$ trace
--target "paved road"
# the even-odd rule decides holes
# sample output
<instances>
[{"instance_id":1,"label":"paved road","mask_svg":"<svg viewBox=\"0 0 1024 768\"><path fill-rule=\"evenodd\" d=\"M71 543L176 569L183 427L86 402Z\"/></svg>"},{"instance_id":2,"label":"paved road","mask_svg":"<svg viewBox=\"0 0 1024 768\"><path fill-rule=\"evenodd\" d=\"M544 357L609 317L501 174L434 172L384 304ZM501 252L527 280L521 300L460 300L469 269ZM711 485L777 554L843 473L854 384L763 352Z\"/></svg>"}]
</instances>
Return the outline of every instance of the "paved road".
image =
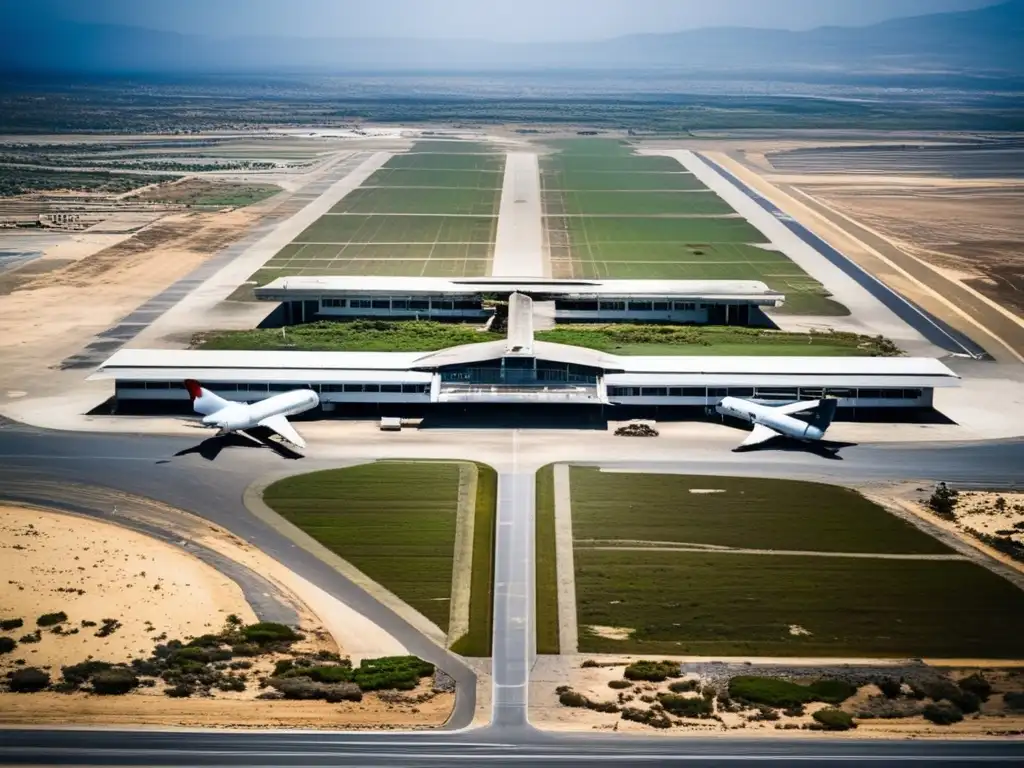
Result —
<instances>
[{"instance_id":1,"label":"paved road","mask_svg":"<svg viewBox=\"0 0 1024 768\"><path fill-rule=\"evenodd\" d=\"M642 739L604 734L557 734L537 732L527 722L527 678L534 655L533 626L534 473L543 440L534 433L511 431L498 440L489 432L477 451L471 432L435 433L433 440L479 453L473 457L500 469L496 563L493 724L487 728L470 731L358 734L293 732L179 733L102 730L12 730L0 732L0 764L234 765L442 765L483 762L593 765L636 760L656 764L686 761L715 766L756 759L830 765L843 761L870 760L883 763L926 760L956 765L1024 761L1024 744L1008 742L861 742L848 740ZM0 495L64 502L76 496L75 483L108 490L114 500L120 492L144 496L199 514L244 538L381 625L419 655L449 671L461 684L452 725L467 725L474 709L475 677L462 661L419 636L411 627L316 558L297 547L247 512L241 502L243 491L255 477L281 469L285 460L267 450L231 448L210 462L195 453L174 457L197 442L192 438L51 432L0 421ZM650 450L659 461L643 461L640 443L629 461L610 462L620 469L776 476L851 482L915 478L1009 487L1024 482L1024 440L973 444L856 446L844 452L844 461L830 461L802 452L773 451L745 454L741 460L696 446L674 452ZM601 441L569 440L554 460L597 459ZM420 453L415 444L395 442L392 454L411 458Z\"/></svg>"}]
</instances>

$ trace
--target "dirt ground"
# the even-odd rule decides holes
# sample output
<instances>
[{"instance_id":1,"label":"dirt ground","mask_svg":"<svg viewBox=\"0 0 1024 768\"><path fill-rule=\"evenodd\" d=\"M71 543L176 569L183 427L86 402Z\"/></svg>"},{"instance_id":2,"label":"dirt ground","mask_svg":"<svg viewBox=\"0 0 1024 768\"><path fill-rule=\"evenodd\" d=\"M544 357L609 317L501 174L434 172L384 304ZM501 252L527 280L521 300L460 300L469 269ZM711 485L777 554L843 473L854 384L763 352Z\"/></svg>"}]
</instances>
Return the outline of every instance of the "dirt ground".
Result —
<instances>
[{"instance_id":1,"label":"dirt ground","mask_svg":"<svg viewBox=\"0 0 1024 768\"><path fill-rule=\"evenodd\" d=\"M544 691L540 701L531 701L531 722L546 730L573 731L608 731L674 737L717 735L768 737L769 736L818 738L821 734L801 729L813 721L813 712L829 707L821 703L807 704L803 715L789 716L781 713L778 721L762 721L751 718L758 713L753 708L735 712L715 711L722 721L672 717L673 728L661 729L622 719L620 713L603 713L560 705L553 683ZM857 728L843 733L830 733L828 737L887 738L1011 736L1019 735L1024 727L1024 713L1007 713L1003 705L1002 692L1024 689L1024 669L985 669L981 672L993 686L994 694L983 704L980 717L968 716L963 722L950 726L935 726L919 716L894 719L857 719ZM657 683L638 681L628 688L616 690L609 687L609 681L622 680L626 660L620 657L592 657L604 666L583 668L576 664L564 684L595 702L617 702L619 693L631 698L619 706L647 709L650 705L640 697L655 697L660 693L667 693L673 680ZM875 685L866 685L859 688L856 694L840 706L845 711L853 713L870 697L881 693ZM973 668L949 669L950 676L958 680L979 670ZM688 674L678 680L700 681L698 675ZM680 695L695 697L700 694L692 692Z\"/></svg>"},{"instance_id":2,"label":"dirt ground","mask_svg":"<svg viewBox=\"0 0 1024 768\"><path fill-rule=\"evenodd\" d=\"M876 230L913 255L937 267L1024 318L1024 217L1024 187L1004 187L968 186L957 188L911 185L871 185L862 178L848 185L801 185L802 190Z\"/></svg>"},{"instance_id":3,"label":"dirt ground","mask_svg":"<svg viewBox=\"0 0 1024 768\"><path fill-rule=\"evenodd\" d=\"M151 186L126 198L126 202L154 202L183 205L202 204L203 200L211 195L228 197L261 199L269 195L280 191L280 187L269 185L243 184L196 178L186 178L176 182Z\"/></svg>"},{"instance_id":4,"label":"dirt ground","mask_svg":"<svg viewBox=\"0 0 1024 768\"><path fill-rule=\"evenodd\" d=\"M17 270L4 275L10 292L0 296L0 356L5 361L0 377L0 393L8 389L43 395L55 378L48 368L82 349L92 336L109 328L140 305L211 257L216 251L237 239L258 219L259 213L244 209L224 212L173 214L112 245L95 250L83 245L76 251L60 247L31 263L31 270L20 278Z\"/></svg>"},{"instance_id":5,"label":"dirt ground","mask_svg":"<svg viewBox=\"0 0 1024 768\"><path fill-rule=\"evenodd\" d=\"M153 649L152 637L166 632L172 638L185 638L219 630L232 612L248 623L256 620L238 585L184 551L139 533L87 518L18 507L0 506L0 583L5 584L1 618L22 618L25 626L13 634L20 636L36 629L36 620L41 614L62 611L68 615L67 629L80 629L76 634L55 634L43 627L39 643L21 643L14 653L0 657L0 668L10 666L15 658L23 658L31 666L56 666L80 661L90 656L113 662L126 662ZM117 618L122 626L106 638L96 638L96 627L80 627L82 621L100 622L107 617Z\"/></svg>"}]
</instances>

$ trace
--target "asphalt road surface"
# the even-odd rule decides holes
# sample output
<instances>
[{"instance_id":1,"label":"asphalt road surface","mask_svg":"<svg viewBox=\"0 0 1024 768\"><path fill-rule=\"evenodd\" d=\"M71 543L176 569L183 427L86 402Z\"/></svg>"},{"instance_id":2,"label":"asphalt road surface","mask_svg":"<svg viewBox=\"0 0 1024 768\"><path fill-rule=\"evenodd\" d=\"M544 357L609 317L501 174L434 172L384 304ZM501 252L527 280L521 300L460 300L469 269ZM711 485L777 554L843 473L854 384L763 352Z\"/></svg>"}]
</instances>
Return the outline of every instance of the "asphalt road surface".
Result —
<instances>
[{"instance_id":1,"label":"asphalt road surface","mask_svg":"<svg viewBox=\"0 0 1024 768\"><path fill-rule=\"evenodd\" d=\"M534 472L540 445L545 444L544 461L552 460L551 437L511 430L507 440L482 439L476 447L472 431L431 435L432 439L499 468L499 501L495 559L494 720L487 729L459 730L470 722L475 705L474 674L462 661L420 636L412 627L309 553L297 547L249 513L241 502L244 490L254 479L295 465L269 450L229 447L212 461L195 451L199 438L50 432L0 420L0 499L31 501L44 505L133 503L128 495L156 500L200 515L244 538L382 626L415 653L447 670L459 683L459 694L449 731L362 734L309 732L168 732L125 730L24 729L0 731L0 763L64 765L438 765L490 763L592 765L636 761L652 764L691 763L716 766L755 760L820 765L864 760L882 764L925 761L953 765L1024 761L1024 742L863 741L818 737L811 739L648 739L602 734L558 734L535 731L527 721L527 679L534 654L533 627ZM736 456L694 446L662 448L638 442L628 461L600 462L625 468L712 474L739 474L846 482L918 479L1011 488L1024 482L1024 440L976 443L853 446L836 462L802 451L765 451ZM599 442L578 439L566 437L560 460L598 461ZM390 451L395 457L416 458L418 443L367 444L368 461ZM310 470L321 468L330 462L308 461Z\"/></svg>"}]
</instances>

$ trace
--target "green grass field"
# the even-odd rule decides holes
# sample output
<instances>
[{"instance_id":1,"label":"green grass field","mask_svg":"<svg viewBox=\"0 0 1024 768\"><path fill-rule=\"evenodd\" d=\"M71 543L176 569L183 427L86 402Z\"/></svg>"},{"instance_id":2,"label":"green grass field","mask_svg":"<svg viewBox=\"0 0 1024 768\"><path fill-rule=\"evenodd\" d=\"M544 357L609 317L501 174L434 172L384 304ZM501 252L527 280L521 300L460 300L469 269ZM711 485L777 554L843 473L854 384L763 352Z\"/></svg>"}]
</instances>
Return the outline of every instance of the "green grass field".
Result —
<instances>
[{"instance_id":1,"label":"green grass field","mask_svg":"<svg viewBox=\"0 0 1024 768\"><path fill-rule=\"evenodd\" d=\"M311 473L282 479L265 489L264 500L276 512L392 592L447 632L448 628L459 479L459 464L438 462L379 462L371 464Z\"/></svg>"},{"instance_id":2,"label":"green grass field","mask_svg":"<svg viewBox=\"0 0 1024 768\"><path fill-rule=\"evenodd\" d=\"M551 174L563 172L611 172L615 173L658 172L667 173L685 171L682 165L672 157L664 156L649 156L629 154L610 154L598 155L564 154L543 155L540 161L542 173Z\"/></svg>"},{"instance_id":3,"label":"green grass field","mask_svg":"<svg viewBox=\"0 0 1024 768\"><path fill-rule=\"evenodd\" d=\"M504 155L504 150L493 144L488 143L457 140L421 140L415 142L410 151L414 153L428 153L451 154L459 153L480 154L493 154Z\"/></svg>"},{"instance_id":4,"label":"green grass field","mask_svg":"<svg viewBox=\"0 0 1024 768\"><path fill-rule=\"evenodd\" d=\"M766 238L745 219L738 217L675 218L639 217L599 217L578 216L566 218L572 246L576 248L589 248L607 243L627 243L634 249L650 243L689 244L698 249L700 245L715 243L746 244L766 243Z\"/></svg>"},{"instance_id":5,"label":"green grass field","mask_svg":"<svg viewBox=\"0 0 1024 768\"><path fill-rule=\"evenodd\" d=\"M557 575L555 537L553 465L549 465L538 470L536 477L535 536L536 580L535 611L536 633L536 653L541 654L558 654L560 650Z\"/></svg>"},{"instance_id":6,"label":"green grass field","mask_svg":"<svg viewBox=\"0 0 1024 768\"><path fill-rule=\"evenodd\" d=\"M321 217L295 238L294 243L409 243L468 242L489 243L495 240L497 217L368 215L356 214L331 214Z\"/></svg>"},{"instance_id":7,"label":"green grass field","mask_svg":"<svg viewBox=\"0 0 1024 768\"><path fill-rule=\"evenodd\" d=\"M550 191L545 194L545 215L552 216L565 215L633 215L644 216L667 215L728 215L734 213L733 209L714 193L708 190L685 192L633 192L611 191Z\"/></svg>"},{"instance_id":8,"label":"green grass field","mask_svg":"<svg viewBox=\"0 0 1024 768\"><path fill-rule=\"evenodd\" d=\"M849 490L829 485L770 479L601 472L593 467L571 469L574 552L581 652L658 654L984 658L1020 658L1022 651L1017 639L1024 628L1024 592L984 568L967 561L837 556L831 553L891 554L928 556L952 554L944 544ZM632 630L628 640L604 639L589 629L593 625ZM772 552L668 551L672 547L721 547ZM787 552L830 553L798 556ZM792 633L792 625L811 634Z\"/></svg>"},{"instance_id":9,"label":"green grass field","mask_svg":"<svg viewBox=\"0 0 1024 768\"><path fill-rule=\"evenodd\" d=\"M537 340L575 345L623 355L755 355L857 356L881 354L883 350L877 339L845 333L823 334L790 333L731 327L632 325L582 326L573 325L537 332ZM349 322L323 321L290 327L284 335L278 328L202 332L193 336L193 346L208 349L344 351L433 351L453 346L499 340L505 337L501 333L479 332L471 325L417 321L358 320Z\"/></svg>"},{"instance_id":10,"label":"green grass field","mask_svg":"<svg viewBox=\"0 0 1024 768\"><path fill-rule=\"evenodd\" d=\"M505 160L505 156L500 154L436 153L410 153L408 154L398 154L392 157L383 167L387 169L448 170L464 170L503 171Z\"/></svg>"},{"instance_id":11,"label":"green grass field","mask_svg":"<svg viewBox=\"0 0 1024 768\"><path fill-rule=\"evenodd\" d=\"M364 187L382 186L415 187L448 187L470 189L500 189L503 183L503 173L499 171L443 170L393 169L383 168L378 170L364 183Z\"/></svg>"},{"instance_id":12,"label":"green grass field","mask_svg":"<svg viewBox=\"0 0 1024 768\"><path fill-rule=\"evenodd\" d=\"M335 213L345 212L350 213L375 214L400 213L477 215L489 216L497 214L501 193L500 189L486 190L449 188L443 189L388 187L358 188L345 197L330 210Z\"/></svg>"},{"instance_id":13,"label":"green grass field","mask_svg":"<svg viewBox=\"0 0 1024 768\"><path fill-rule=\"evenodd\" d=\"M574 554L581 652L655 654L929 658L1022 658L1020 639L1024 630L1024 591L974 563L954 561L913 561L722 554L577 550ZM583 627L596 625L636 629L629 641L599 638ZM791 635L791 624L808 631L811 635Z\"/></svg>"},{"instance_id":14,"label":"green grass field","mask_svg":"<svg viewBox=\"0 0 1024 768\"><path fill-rule=\"evenodd\" d=\"M496 528L497 474L493 468L477 463L478 480L474 521L472 576L469 631L462 637L455 640L451 647L453 651L465 656L480 657L489 657L491 653L493 612L494 565L493 558Z\"/></svg>"},{"instance_id":15,"label":"green grass field","mask_svg":"<svg viewBox=\"0 0 1024 768\"><path fill-rule=\"evenodd\" d=\"M951 552L947 546L851 490L831 485L771 479L603 472L596 468L572 467L571 476L574 539L634 539L658 542L687 542L728 547L838 552L939 554ZM691 489L722 489L720 493L692 493Z\"/></svg>"},{"instance_id":16,"label":"green grass field","mask_svg":"<svg viewBox=\"0 0 1024 768\"><path fill-rule=\"evenodd\" d=\"M570 170L572 171L558 171L542 174L542 185L544 190L623 191L647 191L670 190L679 191L708 189L695 175L680 170L673 172L630 172Z\"/></svg>"}]
</instances>

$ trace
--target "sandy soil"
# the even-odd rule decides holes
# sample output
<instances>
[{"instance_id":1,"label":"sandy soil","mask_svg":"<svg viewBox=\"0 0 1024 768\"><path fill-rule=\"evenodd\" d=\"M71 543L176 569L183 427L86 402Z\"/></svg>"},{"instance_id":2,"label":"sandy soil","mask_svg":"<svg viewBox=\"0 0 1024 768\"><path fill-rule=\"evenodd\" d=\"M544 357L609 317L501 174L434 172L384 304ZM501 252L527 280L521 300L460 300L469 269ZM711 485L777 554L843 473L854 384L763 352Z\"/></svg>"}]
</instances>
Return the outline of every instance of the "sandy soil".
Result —
<instances>
[{"instance_id":1,"label":"sandy soil","mask_svg":"<svg viewBox=\"0 0 1024 768\"><path fill-rule=\"evenodd\" d=\"M439 694L415 705L386 703L376 694L367 694L360 703L329 704L321 701L250 701L217 697L210 699L171 699L161 695L133 695L126 697L106 697L52 693L20 694L0 693L0 717L5 725L60 725L73 722L78 725L177 726L182 727L345 729L429 728L444 725L454 705L454 693Z\"/></svg>"},{"instance_id":2,"label":"sandy soil","mask_svg":"<svg viewBox=\"0 0 1024 768\"><path fill-rule=\"evenodd\" d=\"M175 214L164 218L132 236L97 251L90 247L98 236L81 235L76 240L83 252L68 254L71 245L60 247L60 267L32 277L7 295L0 295L0 352L5 364L0 379L0 391L9 388L42 394L53 374L46 369L80 350L95 333L102 332L241 235L259 216L247 209L227 212ZM47 256L36 262L34 269L39 270ZM19 386L10 386L15 379Z\"/></svg>"},{"instance_id":3,"label":"sandy soil","mask_svg":"<svg viewBox=\"0 0 1024 768\"><path fill-rule=\"evenodd\" d=\"M113 662L125 662L152 651L155 636L165 632L169 637L182 639L221 629L228 614L236 614L246 623L256 620L240 589L234 582L185 552L143 534L82 517L2 505L0 512L0 581L4 585L3 618L23 618L25 627L11 634L17 638L36 629L36 618L44 613L63 611L68 615L67 630L80 629L75 635L55 634L43 627L40 643L21 643L14 653L0 658L0 665L9 667L15 658L24 658L30 666L55 666L78 662L89 656ZM82 621L100 622L106 617L118 619L122 626L106 638L95 637L96 627L80 627Z\"/></svg>"},{"instance_id":4,"label":"sandy soil","mask_svg":"<svg viewBox=\"0 0 1024 768\"><path fill-rule=\"evenodd\" d=\"M782 714L778 721L750 720L755 711L719 712L722 721L672 717L674 728L656 729L640 723L622 720L619 713L599 713L588 709L564 707L557 701L556 683L534 688L531 700L531 722L546 730L573 731L609 731L672 737L715 735L768 737L772 736L817 738L821 733L800 730L801 726L813 722L813 713L828 706L821 703L807 704L803 715L792 717ZM970 737L1019 734L1024 725L1024 713L1006 713L1002 703L1002 692L1024 688L1024 670L984 669L983 674L996 691L982 707L982 718L968 717L965 721L950 727L935 726L919 717L888 720L858 720L858 727L852 731L828 735L855 738L931 737ZM582 668L575 662L563 683L595 702L616 702L620 691L609 687L609 681L622 679L625 663L622 657L592 657L611 666ZM631 688L621 689L624 696L633 698L620 705L645 709L650 706L641 697L653 697L669 691L671 680L661 683L635 682ZM852 713L870 697L881 694L876 685L865 685L840 708ZM974 667L949 670L956 680L979 670ZM696 681L699 677L691 674L679 679ZM680 695L698 696L693 692Z\"/></svg>"}]
</instances>

